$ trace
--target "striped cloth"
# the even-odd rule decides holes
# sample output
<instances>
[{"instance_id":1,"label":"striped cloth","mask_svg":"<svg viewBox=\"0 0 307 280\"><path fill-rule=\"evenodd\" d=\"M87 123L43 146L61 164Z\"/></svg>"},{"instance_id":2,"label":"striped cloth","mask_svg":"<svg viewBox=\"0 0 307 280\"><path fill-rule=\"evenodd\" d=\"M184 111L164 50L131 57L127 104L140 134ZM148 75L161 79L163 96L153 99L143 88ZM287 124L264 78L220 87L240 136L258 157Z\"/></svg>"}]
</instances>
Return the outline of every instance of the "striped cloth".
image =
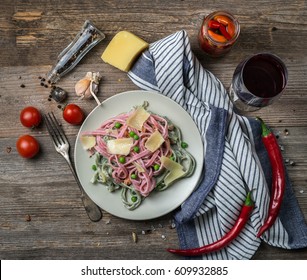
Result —
<instances>
[{"instance_id":1,"label":"striped cloth","mask_svg":"<svg viewBox=\"0 0 307 280\"><path fill-rule=\"evenodd\" d=\"M261 128L258 121L241 116L234 112L232 104L222 83L211 73L204 69L192 52L188 36L185 31L180 31L151 44L148 50L142 54L128 74L131 80L142 89L158 91L179 103L191 116L197 125L202 136L205 154L204 176L198 187L175 214L176 227L181 248L195 248L213 242L225 235L233 226L238 217L248 190L252 190L252 196L256 206L246 226L237 238L226 247L219 251L201 256L202 259L250 259L257 250L262 240L273 246L289 249L307 247L307 227L294 195L290 182L287 177L286 191L280 215L273 226L265 233L261 239L256 238L256 234L266 218L269 205L269 187L271 183L271 170L266 152L261 140Z\"/></svg>"}]
</instances>

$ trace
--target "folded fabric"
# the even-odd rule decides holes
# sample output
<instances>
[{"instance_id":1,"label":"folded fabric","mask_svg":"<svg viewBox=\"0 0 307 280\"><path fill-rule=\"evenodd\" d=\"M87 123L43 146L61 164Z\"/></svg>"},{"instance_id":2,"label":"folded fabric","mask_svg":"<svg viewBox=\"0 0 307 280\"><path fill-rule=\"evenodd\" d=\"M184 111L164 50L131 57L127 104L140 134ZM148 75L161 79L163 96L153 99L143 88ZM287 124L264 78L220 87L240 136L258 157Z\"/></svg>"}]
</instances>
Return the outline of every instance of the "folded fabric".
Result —
<instances>
[{"instance_id":1,"label":"folded fabric","mask_svg":"<svg viewBox=\"0 0 307 280\"><path fill-rule=\"evenodd\" d=\"M236 114L223 84L211 73L204 69L192 52L187 33L183 30L175 33L150 45L149 49L138 59L128 74L131 80L142 89L158 91L179 103L192 117L199 129L204 144L204 176L198 187L174 215L181 249L193 248L214 242L226 234L233 226L237 219L246 196L247 190L252 190L252 197L255 203L255 207L246 226L236 239L223 249L196 258L209 259L250 259L257 250L262 240L273 246L289 249L307 247L307 226L296 199L287 175L286 190L279 216L273 226L261 238L256 238L257 232L266 220L270 197L271 175L271 169L266 151L262 143L260 123L256 120Z\"/></svg>"}]
</instances>

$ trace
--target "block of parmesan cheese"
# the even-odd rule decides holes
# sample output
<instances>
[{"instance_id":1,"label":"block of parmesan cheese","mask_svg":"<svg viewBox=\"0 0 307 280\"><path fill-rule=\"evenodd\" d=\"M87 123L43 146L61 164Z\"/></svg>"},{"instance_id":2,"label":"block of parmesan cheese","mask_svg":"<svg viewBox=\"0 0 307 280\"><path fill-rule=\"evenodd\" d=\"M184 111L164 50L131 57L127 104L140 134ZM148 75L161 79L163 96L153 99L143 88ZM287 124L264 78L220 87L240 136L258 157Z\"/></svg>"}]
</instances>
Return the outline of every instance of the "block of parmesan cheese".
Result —
<instances>
[{"instance_id":1,"label":"block of parmesan cheese","mask_svg":"<svg viewBox=\"0 0 307 280\"><path fill-rule=\"evenodd\" d=\"M103 61L123 71L128 72L136 59L145 49L149 47L148 43L143 40L135 35L127 31L119 31L113 38L106 48L101 57Z\"/></svg>"}]
</instances>

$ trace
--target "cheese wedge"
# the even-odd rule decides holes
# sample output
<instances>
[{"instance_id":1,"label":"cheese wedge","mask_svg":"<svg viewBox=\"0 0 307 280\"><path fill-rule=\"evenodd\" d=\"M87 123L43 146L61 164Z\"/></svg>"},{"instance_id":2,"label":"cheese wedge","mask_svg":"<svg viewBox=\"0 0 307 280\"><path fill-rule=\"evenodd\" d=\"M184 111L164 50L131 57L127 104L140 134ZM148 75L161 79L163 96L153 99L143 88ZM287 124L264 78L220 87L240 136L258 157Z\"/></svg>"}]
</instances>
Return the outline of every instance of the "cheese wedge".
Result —
<instances>
[{"instance_id":1,"label":"cheese wedge","mask_svg":"<svg viewBox=\"0 0 307 280\"><path fill-rule=\"evenodd\" d=\"M125 156L129 154L132 146L133 146L133 138L121 138L117 139L107 140L107 149L110 154L119 155L125 155Z\"/></svg>"},{"instance_id":2,"label":"cheese wedge","mask_svg":"<svg viewBox=\"0 0 307 280\"><path fill-rule=\"evenodd\" d=\"M167 157L163 156L161 158L161 163L169 172L164 179L164 182L166 186L168 186L176 180L183 176L185 173L183 169L183 166Z\"/></svg>"},{"instance_id":3,"label":"cheese wedge","mask_svg":"<svg viewBox=\"0 0 307 280\"><path fill-rule=\"evenodd\" d=\"M145 148L150 151L153 152L155 152L164 142L165 141L163 137L160 133L160 132L156 130L154 133L152 133L145 143Z\"/></svg>"},{"instance_id":4,"label":"cheese wedge","mask_svg":"<svg viewBox=\"0 0 307 280\"><path fill-rule=\"evenodd\" d=\"M127 31L119 31L113 38L103 53L101 57L103 61L123 71L128 72L136 59L146 48L148 48L149 44L135 35Z\"/></svg>"},{"instance_id":5,"label":"cheese wedge","mask_svg":"<svg viewBox=\"0 0 307 280\"><path fill-rule=\"evenodd\" d=\"M141 131L144 123L149 117L151 115L142 107L138 107L128 118L126 121L127 125L138 130L139 131Z\"/></svg>"}]
</instances>

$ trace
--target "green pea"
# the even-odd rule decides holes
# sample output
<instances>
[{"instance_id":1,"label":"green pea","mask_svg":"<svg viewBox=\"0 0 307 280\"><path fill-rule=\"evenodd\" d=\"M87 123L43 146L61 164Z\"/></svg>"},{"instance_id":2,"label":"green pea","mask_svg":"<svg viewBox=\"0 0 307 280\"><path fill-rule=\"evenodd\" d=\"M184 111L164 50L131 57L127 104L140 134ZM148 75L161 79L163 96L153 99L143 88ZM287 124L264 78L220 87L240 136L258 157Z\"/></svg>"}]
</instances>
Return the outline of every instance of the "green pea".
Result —
<instances>
[{"instance_id":1,"label":"green pea","mask_svg":"<svg viewBox=\"0 0 307 280\"><path fill-rule=\"evenodd\" d=\"M188 144L185 142L181 142L181 147L185 149L186 148L188 147Z\"/></svg>"},{"instance_id":2,"label":"green pea","mask_svg":"<svg viewBox=\"0 0 307 280\"><path fill-rule=\"evenodd\" d=\"M115 124L115 128L119 129L122 125L121 123L117 122Z\"/></svg>"},{"instance_id":3,"label":"green pea","mask_svg":"<svg viewBox=\"0 0 307 280\"><path fill-rule=\"evenodd\" d=\"M156 171L160 169L160 165L159 164L155 164L154 167L155 172Z\"/></svg>"},{"instance_id":4,"label":"green pea","mask_svg":"<svg viewBox=\"0 0 307 280\"><path fill-rule=\"evenodd\" d=\"M132 175L131 173L131 179L136 179L137 177L137 175L133 173Z\"/></svg>"},{"instance_id":5,"label":"green pea","mask_svg":"<svg viewBox=\"0 0 307 280\"><path fill-rule=\"evenodd\" d=\"M141 150L140 149L139 146L136 146L132 149L137 153Z\"/></svg>"},{"instance_id":6,"label":"green pea","mask_svg":"<svg viewBox=\"0 0 307 280\"><path fill-rule=\"evenodd\" d=\"M138 140L139 138L140 137L136 134L133 136L134 140Z\"/></svg>"},{"instance_id":7,"label":"green pea","mask_svg":"<svg viewBox=\"0 0 307 280\"><path fill-rule=\"evenodd\" d=\"M134 131L130 131L129 134L130 137L134 137L136 135Z\"/></svg>"},{"instance_id":8,"label":"green pea","mask_svg":"<svg viewBox=\"0 0 307 280\"><path fill-rule=\"evenodd\" d=\"M124 164L126 160L124 156L120 156L119 158L119 162L123 164Z\"/></svg>"},{"instance_id":9,"label":"green pea","mask_svg":"<svg viewBox=\"0 0 307 280\"><path fill-rule=\"evenodd\" d=\"M136 196L132 196L131 199L132 202L136 202L137 201L137 197Z\"/></svg>"},{"instance_id":10,"label":"green pea","mask_svg":"<svg viewBox=\"0 0 307 280\"><path fill-rule=\"evenodd\" d=\"M92 170L95 171L97 170L97 166L96 165L92 165Z\"/></svg>"}]
</instances>

